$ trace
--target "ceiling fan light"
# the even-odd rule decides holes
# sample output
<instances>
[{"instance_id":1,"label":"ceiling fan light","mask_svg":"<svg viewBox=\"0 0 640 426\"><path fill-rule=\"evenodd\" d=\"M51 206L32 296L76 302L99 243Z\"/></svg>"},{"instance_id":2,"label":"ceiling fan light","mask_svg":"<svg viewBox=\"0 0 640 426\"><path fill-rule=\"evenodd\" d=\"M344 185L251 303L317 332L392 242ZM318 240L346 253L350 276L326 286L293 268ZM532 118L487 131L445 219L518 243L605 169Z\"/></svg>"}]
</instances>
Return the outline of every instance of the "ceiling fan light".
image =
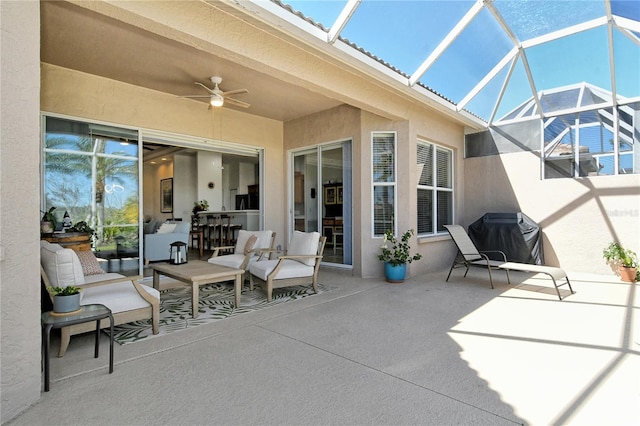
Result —
<instances>
[{"instance_id":1,"label":"ceiling fan light","mask_svg":"<svg viewBox=\"0 0 640 426\"><path fill-rule=\"evenodd\" d=\"M223 106L224 102L224 98L220 95L219 94L215 94L211 96L210 100L210 104L214 107L219 107Z\"/></svg>"}]
</instances>

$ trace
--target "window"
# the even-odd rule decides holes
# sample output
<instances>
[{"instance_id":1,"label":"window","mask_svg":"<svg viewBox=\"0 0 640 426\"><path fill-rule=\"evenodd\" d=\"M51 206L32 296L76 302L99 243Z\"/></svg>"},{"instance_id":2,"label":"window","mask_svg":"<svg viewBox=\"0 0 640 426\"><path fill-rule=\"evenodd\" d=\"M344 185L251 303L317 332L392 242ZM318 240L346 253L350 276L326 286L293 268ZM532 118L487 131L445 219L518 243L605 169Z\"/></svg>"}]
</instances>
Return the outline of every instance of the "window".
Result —
<instances>
[{"instance_id":1,"label":"window","mask_svg":"<svg viewBox=\"0 0 640 426\"><path fill-rule=\"evenodd\" d=\"M94 247L98 256L138 256L139 218L139 152L137 131L46 116L43 146L42 211L55 206L58 222L67 211L73 224L83 220L95 231Z\"/></svg>"},{"instance_id":2,"label":"window","mask_svg":"<svg viewBox=\"0 0 640 426\"><path fill-rule=\"evenodd\" d=\"M580 177L640 173L638 149L639 143L637 122L634 118L637 114L639 102L614 108L609 107L546 118L544 122L544 179L563 178L575 178Z\"/></svg>"},{"instance_id":3,"label":"window","mask_svg":"<svg viewBox=\"0 0 640 426\"><path fill-rule=\"evenodd\" d=\"M373 233L374 237L383 236L386 230L390 230L395 233L395 204L396 174L395 170L396 156L396 135L394 132L372 133L372 171L373 193Z\"/></svg>"},{"instance_id":4,"label":"window","mask_svg":"<svg viewBox=\"0 0 640 426\"><path fill-rule=\"evenodd\" d=\"M445 231L444 225L453 223L453 154L451 150L423 141L417 141L417 157L418 175L417 188L417 201L418 235L432 235Z\"/></svg>"}]
</instances>

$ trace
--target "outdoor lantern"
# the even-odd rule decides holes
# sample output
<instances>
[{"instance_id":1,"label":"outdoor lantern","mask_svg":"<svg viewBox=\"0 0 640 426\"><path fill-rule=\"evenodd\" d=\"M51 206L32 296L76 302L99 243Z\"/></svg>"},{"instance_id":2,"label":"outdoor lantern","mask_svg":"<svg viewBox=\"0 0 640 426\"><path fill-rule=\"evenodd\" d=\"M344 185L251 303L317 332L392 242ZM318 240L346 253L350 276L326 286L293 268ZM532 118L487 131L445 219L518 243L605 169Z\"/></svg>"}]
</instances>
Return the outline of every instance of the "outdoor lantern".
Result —
<instances>
[{"instance_id":1,"label":"outdoor lantern","mask_svg":"<svg viewBox=\"0 0 640 426\"><path fill-rule=\"evenodd\" d=\"M187 255L187 244L181 241L177 241L170 244L170 264L184 264L188 262Z\"/></svg>"}]
</instances>

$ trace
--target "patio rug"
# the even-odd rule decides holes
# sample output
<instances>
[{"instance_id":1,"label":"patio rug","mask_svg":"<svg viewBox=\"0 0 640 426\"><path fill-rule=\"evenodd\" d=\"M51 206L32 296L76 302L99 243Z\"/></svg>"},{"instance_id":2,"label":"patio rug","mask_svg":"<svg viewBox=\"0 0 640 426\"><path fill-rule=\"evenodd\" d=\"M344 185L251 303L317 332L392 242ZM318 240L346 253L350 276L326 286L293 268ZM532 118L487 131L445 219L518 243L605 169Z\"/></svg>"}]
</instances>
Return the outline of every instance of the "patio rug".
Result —
<instances>
[{"instance_id":1,"label":"patio rug","mask_svg":"<svg viewBox=\"0 0 640 426\"><path fill-rule=\"evenodd\" d=\"M192 308L191 287L186 285L161 291L160 300L160 308L159 331L157 335L152 335L151 320L143 320L120 325L114 327L114 340L122 345L179 331L250 312L259 310L283 303L289 302L315 295L311 286L296 286L274 289L271 303L267 301L265 292L259 286L250 291L247 284L243 288L240 307L234 307L234 288L233 281L202 285L199 294L198 316L195 320L192 316ZM318 283L318 294L329 291L331 287L325 284Z\"/></svg>"}]
</instances>

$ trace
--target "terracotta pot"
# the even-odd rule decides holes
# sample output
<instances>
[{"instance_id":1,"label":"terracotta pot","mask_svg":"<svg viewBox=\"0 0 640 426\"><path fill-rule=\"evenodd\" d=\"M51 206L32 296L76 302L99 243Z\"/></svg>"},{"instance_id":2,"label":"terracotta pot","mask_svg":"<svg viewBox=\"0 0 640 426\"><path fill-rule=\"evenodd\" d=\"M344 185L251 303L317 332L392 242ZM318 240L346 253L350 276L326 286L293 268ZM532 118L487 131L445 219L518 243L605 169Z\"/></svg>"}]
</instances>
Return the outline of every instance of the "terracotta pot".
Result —
<instances>
[{"instance_id":1,"label":"terracotta pot","mask_svg":"<svg viewBox=\"0 0 640 426\"><path fill-rule=\"evenodd\" d=\"M637 272L637 268L633 268L620 266L618 270L622 281L627 282L634 282L637 280L635 279Z\"/></svg>"}]
</instances>

